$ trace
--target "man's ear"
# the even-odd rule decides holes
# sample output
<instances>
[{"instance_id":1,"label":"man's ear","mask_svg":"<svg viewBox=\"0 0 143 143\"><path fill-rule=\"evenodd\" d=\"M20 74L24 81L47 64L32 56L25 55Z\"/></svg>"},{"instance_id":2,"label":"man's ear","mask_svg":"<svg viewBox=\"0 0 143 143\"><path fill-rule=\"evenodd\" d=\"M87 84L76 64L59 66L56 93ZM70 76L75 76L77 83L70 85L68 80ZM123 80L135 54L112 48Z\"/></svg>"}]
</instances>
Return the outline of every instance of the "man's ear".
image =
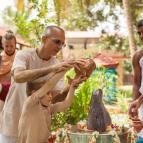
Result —
<instances>
[{"instance_id":1,"label":"man's ear","mask_svg":"<svg viewBox=\"0 0 143 143\"><path fill-rule=\"evenodd\" d=\"M41 38L43 44L44 43L45 43L47 37L44 35L42 35L42 40Z\"/></svg>"}]
</instances>

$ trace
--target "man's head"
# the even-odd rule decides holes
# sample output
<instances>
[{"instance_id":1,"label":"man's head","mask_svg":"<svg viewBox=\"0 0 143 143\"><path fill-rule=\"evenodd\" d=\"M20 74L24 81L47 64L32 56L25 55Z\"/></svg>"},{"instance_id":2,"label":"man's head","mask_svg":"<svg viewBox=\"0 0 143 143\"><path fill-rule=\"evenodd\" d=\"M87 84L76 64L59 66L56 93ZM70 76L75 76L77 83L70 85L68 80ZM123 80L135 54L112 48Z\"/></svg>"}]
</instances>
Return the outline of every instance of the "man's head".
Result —
<instances>
[{"instance_id":1,"label":"man's head","mask_svg":"<svg viewBox=\"0 0 143 143\"><path fill-rule=\"evenodd\" d=\"M143 42L143 20L142 18L139 22L138 20L137 27L138 33L140 37L140 38Z\"/></svg>"},{"instance_id":2,"label":"man's head","mask_svg":"<svg viewBox=\"0 0 143 143\"><path fill-rule=\"evenodd\" d=\"M43 54L47 54L51 56L55 56L61 49L64 46L65 42L65 33L63 29L57 26L47 26L45 29L45 30L42 36L42 47L41 45L42 51L45 53Z\"/></svg>"},{"instance_id":3,"label":"man's head","mask_svg":"<svg viewBox=\"0 0 143 143\"><path fill-rule=\"evenodd\" d=\"M6 31L6 33L2 38L2 45L4 49L4 52L8 55L10 56L14 54L15 53L16 45L16 38L13 32L9 30L10 31Z\"/></svg>"}]
</instances>

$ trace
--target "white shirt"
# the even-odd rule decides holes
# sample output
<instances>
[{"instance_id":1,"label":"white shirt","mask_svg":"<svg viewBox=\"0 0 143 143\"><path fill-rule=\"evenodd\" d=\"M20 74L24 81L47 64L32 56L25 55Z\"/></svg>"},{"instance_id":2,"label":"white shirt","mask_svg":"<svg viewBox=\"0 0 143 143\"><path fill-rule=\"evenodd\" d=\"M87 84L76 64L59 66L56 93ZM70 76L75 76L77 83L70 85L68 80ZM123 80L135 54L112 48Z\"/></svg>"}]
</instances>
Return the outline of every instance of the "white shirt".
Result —
<instances>
[{"instance_id":1,"label":"white shirt","mask_svg":"<svg viewBox=\"0 0 143 143\"><path fill-rule=\"evenodd\" d=\"M18 135L18 126L19 120L24 102L27 98L26 87L27 83L17 83L12 79L11 87L10 87L5 103L4 107L1 113L0 120L0 133L11 137L17 137ZM51 65L59 63L59 61L54 57L53 56L50 60L46 61L39 58L36 52L36 49L26 49L17 52L15 57L12 69L12 71L17 68L30 69L39 69L45 67L47 67ZM35 83L42 82L46 82L52 75L53 74L49 74L49 75L42 77L32 82L37 82ZM63 87L64 86L63 79L61 79L57 84L53 90L61 90Z\"/></svg>"}]
</instances>

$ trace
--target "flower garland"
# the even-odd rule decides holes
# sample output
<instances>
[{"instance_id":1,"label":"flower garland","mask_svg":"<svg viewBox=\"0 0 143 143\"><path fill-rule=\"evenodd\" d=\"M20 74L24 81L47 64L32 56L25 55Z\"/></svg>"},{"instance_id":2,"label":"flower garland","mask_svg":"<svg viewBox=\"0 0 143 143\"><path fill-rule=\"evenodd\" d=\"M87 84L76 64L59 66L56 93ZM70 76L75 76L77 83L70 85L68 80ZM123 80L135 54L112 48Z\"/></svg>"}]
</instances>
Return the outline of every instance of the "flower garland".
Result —
<instances>
[{"instance_id":1,"label":"flower garland","mask_svg":"<svg viewBox=\"0 0 143 143\"><path fill-rule=\"evenodd\" d=\"M63 128L62 128L58 130L56 137L56 139L54 143L70 143L70 139L68 134L68 130L67 130Z\"/></svg>"},{"instance_id":2,"label":"flower garland","mask_svg":"<svg viewBox=\"0 0 143 143\"><path fill-rule=\"evenodd\" d=\"M96 139L98 138L99 134L100 133L96 131L92 133L92 136L89 142L90 143L96 143Z\"/></svg>"},{"instance_id":3,"label":"flower garland","mask_svg":"<svg viewBox=\"0 0 143 143\"><path fill-rule=\"evenodd\" d=\"M71 140L69 135L70 131L70 129L65 127L66 128L61 128L56 131L56 138L54 142L55 143L71 143ZM113 143L121 143L120 140L120 139L117 132L115 131L117 130L112 130L108 132L108 135L111 135L113 138ZM129 131L130 132L128 137L130 141L130 143L135 143L136 141L136 133L132 127ZM96 131L91 134L91 138L89 139L89 143L96 143L97 141L97 139L99 136L100 135L99 132Z\"/></svg>"},{"instance_id":4,"label":"flower garland","mask_svg":"<svg viewBox=\"0 0 143 143\"><path fill-rule=\"evenodd\" d=\"M129 139L130 139L130 143L136 143L137 133L134 129L133 126L130 130Z\"/></svg>"}]
</instances>

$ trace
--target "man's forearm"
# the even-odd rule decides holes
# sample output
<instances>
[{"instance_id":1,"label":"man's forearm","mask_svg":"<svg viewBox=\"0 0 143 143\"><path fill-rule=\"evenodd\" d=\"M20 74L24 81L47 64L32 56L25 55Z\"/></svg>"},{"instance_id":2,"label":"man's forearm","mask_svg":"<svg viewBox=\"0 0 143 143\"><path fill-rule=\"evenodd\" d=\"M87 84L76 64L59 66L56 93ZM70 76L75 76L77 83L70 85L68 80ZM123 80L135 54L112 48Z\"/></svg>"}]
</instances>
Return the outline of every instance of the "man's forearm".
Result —
<instances>
[{"instance_id":1,"label":"man's forearm","mask_svg":"<svg viewBox=\"0 0 143 143\"><path fill-rule=\"evenodd\" d=\"M139 91L139 88L137 86L133 86L133 100L135 100L139 98L141 94Z\"/></svg>"},{"instance_id":2,"label":"man's forearm","mask_svg":"<svg viewBox=\"0 0 143 143\"><path fill-rule=\"evenodd\" d=\"M49 66L51 67L38 69L26 70L22 70L14 71L14 76L13 74L14 80L18 83L22 83L26 82L31 81L44 76L54 71L54 67L53 66Z\"/></svg>"},{"instance_id":3,"label":"man's forearm","mask_svg":"<svg viewBox=\"0 0 143 143\"><path fill-rule=\"evenodd\" d=\"M31 94L33 94L33 95L29 97L25 106L27 107L32 106L38 102L39 102L39 98L41 102L44 106L44 102L46 104L49 104L47 100L43 99L44 96L47 95L45 96L50 96L50 92L51 90L60 79L64 75L66 71L62 71L64 72L57 73L51 78L38 90Z\"/></svg>"},{"instance_id":4,"label":"man's forearm","mask_svg":"<svg viewBox=\"0 0 143 143\"><path fill-rule=\"evenodd\" d=\"M54 103L53 106L52 110L52 114L54 114L58 112L62 112L63 111L71 106L73 100L74 94L76 88L72 86L72 88L70 85L70 88L66 97L64 100L64 101L59 102L61 101L57 101L57 103Z\"/></svg>"}]
</instances>

